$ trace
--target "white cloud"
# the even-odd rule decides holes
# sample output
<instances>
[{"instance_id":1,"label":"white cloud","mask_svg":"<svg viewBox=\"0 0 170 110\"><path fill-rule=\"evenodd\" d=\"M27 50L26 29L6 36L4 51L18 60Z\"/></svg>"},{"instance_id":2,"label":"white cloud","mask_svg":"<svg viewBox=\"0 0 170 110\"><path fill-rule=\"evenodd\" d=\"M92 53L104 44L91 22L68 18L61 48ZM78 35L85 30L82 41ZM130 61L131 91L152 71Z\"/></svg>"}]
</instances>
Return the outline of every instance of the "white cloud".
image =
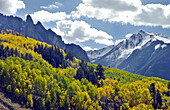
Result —
<instances>
[{"instance_id":1,"label":"white cloud","mask_svg":"<svg viewBox=\"0 0 170 110\"><path fill-rule=\"evenodd\" d=\"M169 5L153 4L147 4L149 5L142 6L142 8L141 13L140 13L134 17L134 22L132 22L132 24L137 25L153 26L161 26L165 28L168 27L170 27L170 3Z\"/></svg>"},{"instance_id":2,"label":"white cloud","mask_svg":"<svg viewBox=\"0 0 170 110\"><path fill-rule=\"evenodd\" d=\"M161 27L166 28L170 27L170 4L168 5L156 4L152 4L142 5L142 4L141 0L82 0L82 4L81 2L77 7L77 11L73 11L71 14L71 17L75 19L79 19L81 16L85 16L91 18L95 18L99 20L104 20L111 22L116 22L129 23L133 25L135 25L142 26L140 25L147 26L163 26Z\"/></svg>"},{"instance_id":3,"label":"white cloud","mask_svg":"<svg viewBox=\"0 0 170 110\"><path fill-rule=\"evenodd\" d=\"M82 16L86 16L91 18L95 18L99 20L107 20L111 22L122 22L128 23L133 17L134 16L140 11L139 8L140 4L141 6L141 1L139 0L99 0L83 0L83 3L79 4L79 6L77 8L77 13L81 15Z\"/></svg>"},{"instance_id":4,"label":"white cloud","mask_svg":"<svg viewBox=\"0 0 170 110\"><path fill-rule=\"evenodd\" d=\"M113 40L112 42L113 37L112 36L107 34L107 33L100 30L98 30L94 28L93 28L88 24L84 21L76 21L66 20L62 20L64 21L59 21L55 24L57 24L57 27L52 29L54 30L52 31L54 31L58 34L62 36L62 37L66 43L70 43L78 41L78 42L82 42L90 40L94 40L95 44L96 43L107 45L113 45Z\"/></svg>"},{"instance_id":5,"label":"white cloud","mask_svg":"<svg viewBox=\"0 0 170 110\"><path fill-rule=\"evenodd\" d=\"M52 4L53 5L45 6L44 6L39 7L43 9L47 9L51 10L57 8L59 8L59 6Z\"/></svg>"},{"instance_id":6,"label":"white cloud","mask_svg":"<svg viewBox=\"0 0 170 110\"><path fill-rule=\"evenodd\" d=\"M25 5L23 1L19 0L0 0L0 13L3 13L8 15L13 14L15 14L17 11L18 10L26 8L25 7Z\"/></svg>"},{"instance_id":7,"label":"white cloud","mask_svg":"<svg viewBox=\"0 0 170 110\"><path fill-rule=\"evenodd\" d=\"M81 14L77 11L72 11L69 15L68 14L69 18L75 19L79 19L81 16Z\"/></svg>"},{"instance_id":8,"label":"white cloud","mask_svg":"<svg viewBox=\"0 0 170 110\"><path fill-rule=\"evenodd\" d=\"M110 9L114 11L136 11L141 4L141 1L139 0L127 0L129 1L125 0L99 0L101 1L97 0L82 0L85 5L94 7L95 8L101 8Z\"/></svg>"},{"instance_id":9,"label":"white cloud","mask_svg":"<svg viewBox=\"0 0 170 110\"><path fill-rule=\"evenodd\" d=\"M77 10L72 11L68 16L65 12L59 12L53 13L46 11L43 10L35 12L35 13L31 15L34 16L34 20L43 22L47 22L60 20L67 19L78 19L82 16L85 16L91 18L95 18L98 20L100 20L112 22L120 22L124 24L130 23L131 24L137 26L161 26L164 28L169 28L170 26L170 4L168 5L156 4L152 4L142 5L142 4L141 0L82 0L82 4L81 2L77 7ZM40 7L45 9L50 8L59 8L57 7L62 6L64 5L58 2L55 2L55 3L46 7L44 6ZM13 0L16 1L18 0Z\"/></svg>"},{"instance_id":10,"label":"white cloud","mask_svg":"<svg viewBox=\"0 0 170 110\"><path fill-rule=\"evenodd\" d=\"M67 14L65 12L61 12L51 13L47 11L41 10L42 11L38 11L32 14L30 14L34 21L35 22L39 21L44 22L48 22L53 21L62 20L67 18Z\"/></svg>"},{"instance_id":11,"label":"white cloud","mask_svg":"<svg viewBox=\"0 0 170 110\"><path fill-rule=\"evenodd\" d=\"M90 47L87 46L82 48L86 51L94 50L97 50L97 48L94 48L94 49Z\"/></svg>"},{"instance_id":12,"label":"white cloud","mask_svg":"<svg viewBox=\"0 0 170 110\"><path fill-rule=\"evenodd\" d=\"M55 4L59 6L63 6L63 4L58 2L55 2Z\"/></svg>"},{"instance_id":13,"label":"white cloud","mask_svg":"<svg viewBox=\"0 0 170 110\"><path fill-rule=\"evenodd\" d=\"M51 10L56 8L60 8L58 7L63 6L63 4L58 2L55 2L55 4L53 4L46 6L41 6L40 8L44 9L48 9Z\"/></svg>"}]
</instances>

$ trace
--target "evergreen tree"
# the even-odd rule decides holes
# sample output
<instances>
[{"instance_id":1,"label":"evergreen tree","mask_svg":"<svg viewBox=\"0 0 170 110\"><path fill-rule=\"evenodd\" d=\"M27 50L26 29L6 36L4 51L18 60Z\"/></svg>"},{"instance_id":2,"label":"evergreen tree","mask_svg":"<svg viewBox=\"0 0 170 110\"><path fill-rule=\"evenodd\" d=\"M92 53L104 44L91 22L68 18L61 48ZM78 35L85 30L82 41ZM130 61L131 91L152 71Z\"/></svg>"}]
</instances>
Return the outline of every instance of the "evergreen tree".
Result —
<instances>
[{"instance_id":1,"label":"evergreen tree","mask_svg":"<svg viewBox=\"0 0 170 110\"><path fill-rule=\"evenodd\" d=\"M168 82L168 89L170 89L170 82Z\"/></svg>"},{"instance_id":2,"label":"evergreen tree","mask_svg":"<svg viewBox=\"0 0 170 110\"><path fill-rule=\"evenodd\" d=\"M97 84L98 82L97 76L96 75L94 71L94 68L89 66L88 69L88 74L86 78L91 82L93 83L91 84Z\"/></svg>"},{"instance_id":3,"label":"evergreen tree","mask_svg":"<svg viewBox=\"0 0 170 110\"><path fill-rule=\"evenodd\" d=\"M153 82L150 86L149 90L152 97L153 101L152 105L155 110L157 108L156 99L156 95L155 84Z\"/></svg>"},{"instance_id":4,"label":"evergreen tree","mask_svg":"<svg viewBox=\"0 0 170 110\"><path fill-rule=\"evenodd\" d=\"M66 56L66 60L69 59L71 61L73 61L74 56L73 55L71 51L69 51Z\"/></svg>"},{"instance_id":5,"label":"evergreen tree","mask_svg":"<svg viewBox=\"0 0 170 110\"><path fill-rule=\"evenodd\" d=\"M16 58L18 55L18 51L16 47L14 53Z\"/></svg>"},{"instance_id":6,"label":"evergreen tree","mask_svg":"<svg viewBox=\"0 0 170 110\"><path fill-rule=\"evenodd\" d=\"M82 80L80 79L85 78L84 72L82 68L80 66L77 71L77 73L75 77L77 79Z\"/></svg>"},{"instance_id":7,"label":"evergreen tree","mask_svg":"<svg viewBox=\"0 0 170 110\"><path fill-rule=\"evenodd\" d=\"M157 98L156 96L157 104L157 108L160 109L161 109L162 103L162 98L160 93L158 89L157 92Z\"/></svg>"},{"instance_id":8,"label":"evergreen tree","mask_svg":"<svg viewBox=\"0 0 170 110\"><path fill-rule=\"evenodd\" d=\"M11 48L11 53L12 57L14 54L14 50L15 49Z\"/></svg>"},{"instance_id":9,"label":"evergreen tree","mask_svg":"<svg viewBox=\"0 0 170 110\"><path fill-rule=\"evenodd\" d=\"M96 67L97 72L96 72L98 77L99 74L99 81L101 79L105 79L105 77L103 73L104 71L103 66L101 64L97 64L99 65Z\"/></svg>"}]
</instances>

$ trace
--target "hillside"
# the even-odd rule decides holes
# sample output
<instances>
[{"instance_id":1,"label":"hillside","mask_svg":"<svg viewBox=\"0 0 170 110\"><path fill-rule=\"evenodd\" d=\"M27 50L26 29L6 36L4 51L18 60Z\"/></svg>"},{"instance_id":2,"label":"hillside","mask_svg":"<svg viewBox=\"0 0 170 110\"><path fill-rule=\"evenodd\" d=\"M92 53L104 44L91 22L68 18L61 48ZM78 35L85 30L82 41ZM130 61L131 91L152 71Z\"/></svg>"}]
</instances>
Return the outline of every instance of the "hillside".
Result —
<instances>
[{"instance_id":1,"label":"hillside","mask_svg":"<svg viewBox=\"0 0 170 110\"><path fill-rule=\"evenodd\" d=\"M105 67L99 64L98 65L85 62L86 61L76 59L71 52L66 52L54 45L49 45L46 43L38 41L28 37L25 37L19 33L9 30L1 31L0 38L0 87L3 92L13 96L15 100L17 100L22 107L26 107L31 109L42 110L62 109L69 110L67 109L78 110L82 109L97 110L102 110L100 109L109 110L117 110L121 109L125 110L130 109L170 109L169 107L170 99L169 95L170 91L170 84L168 84L169 81L163 79L152 77L147 77L134 74L124 71L117 69Z\"/></svg>"}]
</instances>

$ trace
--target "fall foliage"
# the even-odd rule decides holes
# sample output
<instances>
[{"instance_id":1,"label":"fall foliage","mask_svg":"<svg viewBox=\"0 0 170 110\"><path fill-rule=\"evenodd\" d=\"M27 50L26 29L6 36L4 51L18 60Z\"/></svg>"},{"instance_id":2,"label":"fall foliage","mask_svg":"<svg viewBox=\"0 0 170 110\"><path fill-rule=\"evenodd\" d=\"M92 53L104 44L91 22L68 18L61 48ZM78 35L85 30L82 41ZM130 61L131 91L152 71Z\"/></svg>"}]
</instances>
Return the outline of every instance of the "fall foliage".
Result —
<instances>
[{"instance_id":1,"label":"fall foliage","mask_svg":"<svg viewBox=\"0 0 170 110\"><path fill-rule=\"evenodd\" d=\"M0 38L0 88L4 91L15 96L16 100L21 100L20 104L26 107L38 110L54 110L58 109L85 110L89 109L92 110L100 110L102 109L107 110L112 109L117 110L121 109L126 110L130 109L134 110L143 108L144 109L170 109L169 105L170 99L170 89L168 81L163 79L152 77L147 77L134 74L124 71L113 68L104 67L98 63L98 65L89 63L76 59L70 52L66 53L64 51L53 45L53 46L47 44L43 42L37 41L28 37L27 38L18 33L11 30L7 30L5 31L1 31Z\"/></svg>"}]
</instances>

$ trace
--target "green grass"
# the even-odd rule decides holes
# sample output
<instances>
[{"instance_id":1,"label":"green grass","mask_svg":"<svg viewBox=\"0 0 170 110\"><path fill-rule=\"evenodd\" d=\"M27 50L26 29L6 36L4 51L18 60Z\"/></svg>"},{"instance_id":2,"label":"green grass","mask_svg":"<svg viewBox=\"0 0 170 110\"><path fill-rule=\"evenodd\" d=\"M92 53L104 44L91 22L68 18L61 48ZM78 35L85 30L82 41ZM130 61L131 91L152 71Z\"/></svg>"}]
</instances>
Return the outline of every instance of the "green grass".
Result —
<instances>
[{"instance_id":1,"label":"green grass","mask_svg":"<svg viewBox=\"0 0 170 110\"><path fill-rule=\"evenodd\" d=\"M106 78L117 79L117 80L120 79L121 83L125 83L123 84L134 82L138 80L146 79L151 80L160 81L166 84L168 84L168 80L160 79L162 78L152 77L148 77L140 75L135 74L125 71L114 68L110 68L106 67L105 68L104 74Z\"/></svg>"}]
</instances>

